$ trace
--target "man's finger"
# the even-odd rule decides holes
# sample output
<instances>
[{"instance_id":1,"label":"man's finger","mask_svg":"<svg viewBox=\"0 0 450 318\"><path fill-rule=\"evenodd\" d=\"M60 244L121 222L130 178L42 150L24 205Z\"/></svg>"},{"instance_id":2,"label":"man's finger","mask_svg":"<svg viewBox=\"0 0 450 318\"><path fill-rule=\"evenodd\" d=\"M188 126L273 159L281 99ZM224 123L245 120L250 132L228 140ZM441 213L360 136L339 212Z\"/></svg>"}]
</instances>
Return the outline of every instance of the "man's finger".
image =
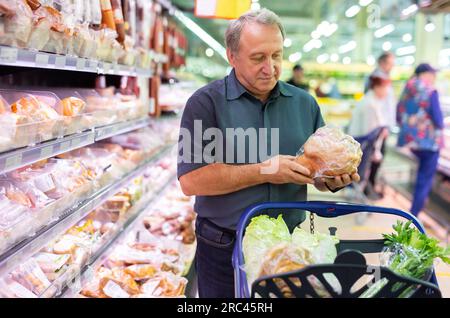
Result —
<instances>
[{"instance_id":1,"label":"man's finger","mask_svg":"<svg viewBox=\"0 0 450 318\"><path fill-rule=\"evenodd\" d=\"M300 174L307 176L311 176L311 174L310 170L300 164L296 162L291 162L289 166L291 169L292 170Z\"/></svg>"},{"instance_id":2,"label":"man's finger","mask_svg":"<svg viewBox=\"0 0 450 318\"><path fill-rule=\"evenodd\" d=\"M358 173L353 173L351 177L354 183L355 181L356 183L360 181L360 177Z\"/></svg>"},{"instance_id":3,"label":"man's finger","mask_svg":"<svg viewBox=\"0 0 450 318\"><path fill-rule=\"evenodd\" d=\"M345 174L341 176L343 181L344 185L348 185L352 183L352 180L350 176L351 175Z\"/></svg>"},{"instance_id":4,"label":"man's finger","mask_svg":"<svg viewBox=\"0 0 450 318\"><path fill-rule=\"evenodd\" d=\"M293 179L295 183L302 184L314 184L314 180L313 179L298 173L293 171L290 175L292 179Z\"/></svg>"},{"instance_id":5,"label":"man's finger","mask_svg":"<svg viewBox=\"0 0 450 318\"><path fill-rule=\"evenodd\" d=\"M339 188L344 186L343 180L342 180L341 176L336 176L333 181L333 187L335 188Z\"/></svg>"}]
</instances>

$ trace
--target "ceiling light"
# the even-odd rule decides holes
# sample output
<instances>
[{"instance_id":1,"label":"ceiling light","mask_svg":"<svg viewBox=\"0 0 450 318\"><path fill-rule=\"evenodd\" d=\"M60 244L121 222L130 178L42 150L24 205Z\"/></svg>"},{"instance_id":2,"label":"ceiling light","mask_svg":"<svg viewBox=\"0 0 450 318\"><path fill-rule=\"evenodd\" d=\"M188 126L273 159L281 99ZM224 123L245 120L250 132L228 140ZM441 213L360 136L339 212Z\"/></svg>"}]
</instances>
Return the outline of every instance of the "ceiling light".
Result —
<instances>
[{"instance_id":1,"label":"ceiling light","mask_svg":"<svg viewBox=\"0 0 450 318\"><path fill-rule=\"evenodd\" d=\"M396 50L396 54L399 56L401 56L413 54L416 52L416 48L413 44L412 46L408 46L399 48Z\"/></svg>"},{"instance_id":2,"label":"ceiling light","mask_svg":"<svg viewBox=\"0 0 450 318\"><path fill-rule=\"evenodd\" d=\"M302 54L301 52L297 52L292 54L289 56L289 61L292 63L296 63L298 61L302 58Z\"/></svg>"},{"instance_id":3,"label":"ceiling light","mask_svg":"<svg viewBox=\"0 0 450 318\"><path fill-rule=\"evenodd\" d=\"M331 23L333 24L330 24L328 28L321 33L326 37L329 37L334 33L337 31L338 27L339 26L335 23Z\"/></svg>"},{"instance_id":4,"label":"ceiling light","mask_svg":"<svg viewBox=\"0 0 450 318\"><path fill-rule=\"evenodd\" d=\"M359 5L363 7L364 7L368 5L374 1L372 0L359 0Z\"/></svg>"},{"instance_id":5,"label":"ceiling light","mask_svg":"<svg viewBox=\"0 0 450 318\"><path fill-rule=\"evenodd\" d=\"M311 37L314 39L319 39L321 36L320 32L316 30L315 30L311 32Z\"/></svg>"},{"instance_id":6,"label":"ceiling light","mask_svg":"<svg viewBox=\"0 0 450 318\"><path fill-rule=\"evenodd\" d=\"M323 64L327 62L329 58L329 54L325 53L320 55L319 55L316 60L318 64Z\"/></svg>"},{"instance_id":7,"label":"ceiling light","mask_svg":"<svg viewBox=\"0 0 450 318\"><path fill-rule=\"evenodd\" d=\"M366 60L367 64L370 66L371 66L375 65L376 61L374 56L373 55L369 55Z\"/></svg>"},{"instance_id":8,"label":"ceiling light","mask_svg":"<svg viewBox=\"0 0 450 318\"><path fill-rule=\"evenodd\" d=\"M289 48L292 44L292 40L288 38L287 37L284 41L284 47Z\"/></svg>"},{"instance_id":9,"label":"ceiling light","mask_svg":"<svg viewBox=\"0 0 450 318\"><path fill-rule=\"evenodd\" d=\"M214 54L214 52L211 48L207 48L205 51L206 56L208 57L212 57Z\"/></svg>"},{"instance_id":10,"label":"ceiling light","mask_svg":"<svg viewBox=\"0 0 450 318\"><path fill-rule=\"evenodd\" d=\"M332 55L331 53L330 60L330 61L335 63L336 62L339 60L339 55L335 53L333 53Z\"/></svg>"},{"instance_id":11,"label":"ceiling light","mask_svg":"<svg viewBox=\"0 0 450 318\"><path fill-rule=\"evenodd\" d=\"M195 34L210 47L218 53L224 60L228 62L226 54L226 50L223 46L204 30L196 23L188 17L181 12L176 10L174 14L176 18Z\"/></svg>"},{"instance_id":12,"label":"ceiling light","mask_svg":"<svg viewBox=\"0 0 450 318\"><path fill-rule=\"evenodd\" d=\"M404 57L404 64L409 65L413 65L415 63L415 59L414 56L408 56Z\"/></svg>"},{"instance_id":13,"label":"ceiling light","mask_svg":"<svg viewBox=\"0 0 450 318\"><path fill-rule=\"evenodd\" d=\"M392 43L388 41L387 41L383 43L382 47L383 51L388 51L392 49Z\"/></svg>"},{"instance_id":14,"label":"ceiling light","mask_svg":"<svg viewBox=\"0 0 450 318\"><path fill-rule=\"evenodd\" d=\"M410 42L412 39L412 35L409 33L407 33L403 35L402 38L403 42Z\"/></svg>"},{"instance_id":15,"label":"ceiling light","mask_svg":"<svg viewBox=\"0 0 450 318\"><path fill-rule=\"evenodd\" d=\"M401 15L405 17L407 17L413 14L418 11L418 6L417 4L413 4L402 10Z\"/></svg>"},{"instance_id":16,"label":"ceiling light","mask_svg":"<svg viewBox=\"0 0 450 318\"><path fill-rule=\"evenodd\" d=\"M428 22L425 26L425 31L429 32L433 32L436 28L435 24L432 22Z\"/></svg>"},{"instance_id":17,"label":"ceiling light","mask_svg":"<svg viewBox=\"0 0 450 318\"><path fill-rule=\"evenodd\" d=\"M339 53L342 54L347 53L353 50L357 47L357 43L353 40L343 45L338 48Z\"/></svg>"},{"instance_id":18,"label":"ceiling light","mask_svg":"<svg viewBox=\"0 0 450 318\"><path fill-rule=\"evenodd\" d=\"M377 38L381 38L388 34L393 32L395 30L395 26L393 24L389 24L385 26L376 30L374 33L374 36Z\"/></svg>"},{"instance_id":19,"label":"ceiling light","mask_svg":"<svg viewBox=\"0 0 450 318\"><path fill-rule=\"evenodd\" d=\"M355 16L359 13L361 8L357 5L354 5L352 6L346 10L345 15L347 18L351 18Z\"/></svg>"},{"instance_id":20,"label":"ceiling light","mask_svg":"<svg viewBox=\"0 0 450 318\"><path fill-rule=\"evenodd\" d=\"M343 60L343 64L346 64L347 65L351 63L351 58L347 56L348 57L344 57Z\"/></svg>"}]
</instances>

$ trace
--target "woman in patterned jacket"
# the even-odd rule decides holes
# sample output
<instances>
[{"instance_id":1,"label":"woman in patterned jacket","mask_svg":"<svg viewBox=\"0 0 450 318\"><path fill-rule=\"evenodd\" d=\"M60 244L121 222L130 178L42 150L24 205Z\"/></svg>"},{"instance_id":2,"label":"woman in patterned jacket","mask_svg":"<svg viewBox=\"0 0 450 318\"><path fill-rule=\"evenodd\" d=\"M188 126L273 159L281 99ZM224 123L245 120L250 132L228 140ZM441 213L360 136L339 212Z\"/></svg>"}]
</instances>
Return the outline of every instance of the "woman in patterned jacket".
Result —
<instances>
[{"instance_id":1,"label":"woman in patterned jacket","mask_svg":"<svg viewBox=\"0 0 450 318\"><path fill-rule=\"evenodd\" d=\"M418 170L411 210L412 213L417 216L424 206L427 197L432 187L433 177L436 171L439 157L439 151L443 145L443 118L440 106L438 93L434 86L436 75L436 70L428 64L419 64L415 71L415 75L408 81L397 106L397 121L400 127L400 131L398 141L398 146L409 148L418 159Z\"/></svg>"}]
</instances>

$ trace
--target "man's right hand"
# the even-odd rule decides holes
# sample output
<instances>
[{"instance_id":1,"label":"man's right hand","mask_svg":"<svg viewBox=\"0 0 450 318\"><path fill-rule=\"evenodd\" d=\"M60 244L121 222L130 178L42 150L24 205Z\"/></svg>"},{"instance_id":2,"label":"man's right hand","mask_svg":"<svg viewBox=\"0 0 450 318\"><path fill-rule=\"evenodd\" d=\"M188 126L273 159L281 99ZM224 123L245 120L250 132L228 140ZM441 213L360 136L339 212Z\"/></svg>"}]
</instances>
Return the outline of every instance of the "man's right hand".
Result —
<instances>
[{"instance_id":1,"label":"man's right hand","mask_svg":"<svg viewBox=\"0 0 450 318\"><path fill-rule=\"evenodd\" d=\"M287 155L278 155L260 164L260 173L266 176L269 183L278 184L293 183L301 185L310 184L314 184L314 181L311 177L311 172L306 168L297 162L295 161L296 157Z\"/></svg>"}]
</instances>

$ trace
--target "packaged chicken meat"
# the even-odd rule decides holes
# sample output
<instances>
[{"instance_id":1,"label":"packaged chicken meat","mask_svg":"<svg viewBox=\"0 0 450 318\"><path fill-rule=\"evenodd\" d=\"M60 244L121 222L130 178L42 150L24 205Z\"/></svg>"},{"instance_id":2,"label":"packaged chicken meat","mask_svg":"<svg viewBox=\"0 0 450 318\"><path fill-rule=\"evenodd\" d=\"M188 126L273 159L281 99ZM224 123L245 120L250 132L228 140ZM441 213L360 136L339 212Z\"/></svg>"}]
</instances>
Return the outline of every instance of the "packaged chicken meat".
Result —
<instances>
[{"instance_id":1,"label":"packaged chicken meat","mask_svg":"<svg viewBox=\"0 0 450 318\"><path fill-rule=\"evenodd\" d=\"M26 0L11 0L7 1L3 0L0 8L0 12L4 14L4 16L0 18L3 22L4 34L0 38L0 44L5 45L22 48L26 47L28 42L33 25L33 12L28 4Z\"/></svg>"},{"instance_id":2,"label":"packaged chicken meat","mask_svg":"<svg viewBox=\"0 0 450 318\"><path fill-rule=\"evenodd\" d=\"M18 268L11 272L11 278L31 291L36 295L40 296L51 284L41 269L35 259L31 259L22 264L19 264Z\"/></svg>"},{"instance_id":3,"label":"packaged chicken meat","mask_svg":"<svg viewBox=\"0 0 450 318\"><path fill-rule=\"evenodd\" d=\"M10 200L3 192L0 185L0 253L4 252L15 244L29 235L32 234L35 228L34 219L32 212L28 207Z\"/></svg>"},{"instance_id":4,"label":"packaged chicken meat","mask_svg":"<svg viewBox=\"0 0 450 318\"><path fill-rule=\"evenodd\" d=\"M28 289L22 285L15 281L10 278L3 278L1 279L0 280L0 295L5 298L37 298L37 295L36 295Z\"/></svg>"},{"instance_id":5,"label":"packaged chicken meat","mask_svg":"<svg viewBox=\"0 0 450 318\"><path fill-rule=\"evenodd\" d=\"M312 177L331 177L346 174L352 174L356 172L361 161L362 155L360 144L350 136L343 133L340 129L326 126L317 130L306 142L300 151L301 155L297 156L297 161L311 171Z\"/></svg>"}]
</instances>

